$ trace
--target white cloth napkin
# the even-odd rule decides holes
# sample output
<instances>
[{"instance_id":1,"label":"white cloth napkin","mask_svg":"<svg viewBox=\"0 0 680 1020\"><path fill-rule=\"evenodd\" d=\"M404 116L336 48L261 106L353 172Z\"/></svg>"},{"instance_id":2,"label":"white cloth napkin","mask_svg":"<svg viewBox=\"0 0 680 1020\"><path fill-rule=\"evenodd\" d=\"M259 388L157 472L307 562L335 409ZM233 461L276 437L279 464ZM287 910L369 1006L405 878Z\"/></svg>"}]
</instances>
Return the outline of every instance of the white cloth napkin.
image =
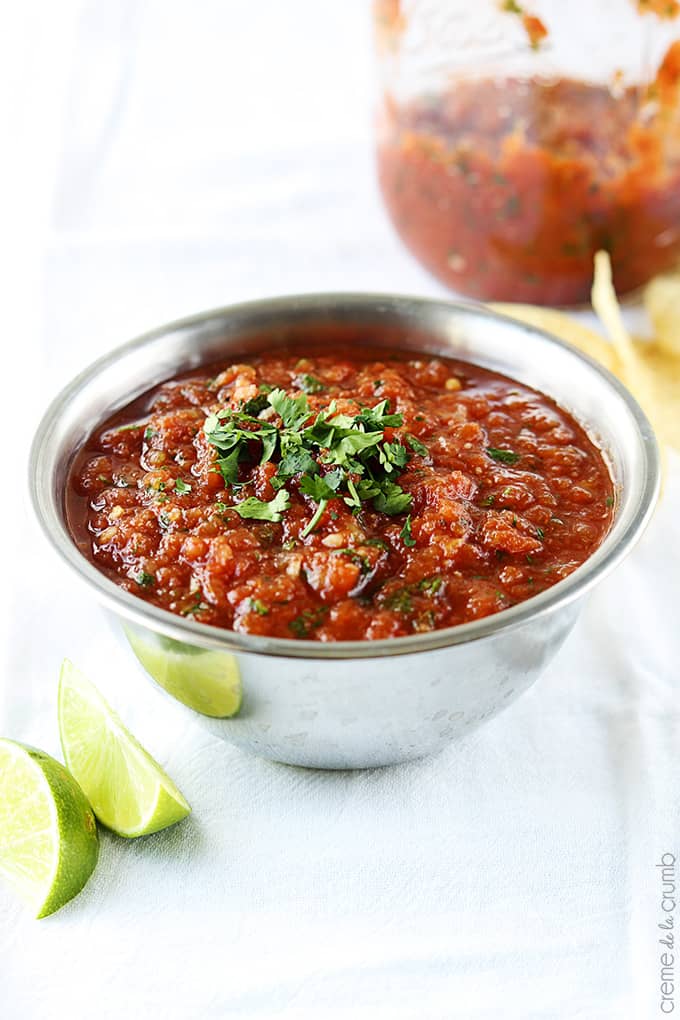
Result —
<instances>
[{"instance_id":1,"label":"white cloth napkin","mask_svg":"<svg viewBox=\"0 0 680 1020\"><path fill-rule=\"evenodd\" d=\"M678 767L680 458L670 457L664 501L638 550L594 594L570 639L533 691L469 739L432 759L393 769L337 774L298 770L249 757L208 735L195 717L154 689L108 622L40 538L23 495L27 438L47 398L80 367L116 342L177 315L258 295L340 288L442 293L397 243L380 208L371 161L369 11L360 0L338 5L266 0L256 5L170 0L92 0L55 5L31 0L13 12L0 63L11 87L8 121L15 156L3 194L8 226L3 358L9 359L2 402L3 471L0 732L59 754L56 713L57 672L65 654L85 670L182 789L195 809L189 821L163 834L129 843L102 831L100 866L82 894L55 916L37 923L0 887L0 1017L4 1020L86 1017L249 1018L371 1017L375 1020L641 1020L659 1015L661 890L658 863L663 853L680 853Z\"/></svg>"}]
</instances>

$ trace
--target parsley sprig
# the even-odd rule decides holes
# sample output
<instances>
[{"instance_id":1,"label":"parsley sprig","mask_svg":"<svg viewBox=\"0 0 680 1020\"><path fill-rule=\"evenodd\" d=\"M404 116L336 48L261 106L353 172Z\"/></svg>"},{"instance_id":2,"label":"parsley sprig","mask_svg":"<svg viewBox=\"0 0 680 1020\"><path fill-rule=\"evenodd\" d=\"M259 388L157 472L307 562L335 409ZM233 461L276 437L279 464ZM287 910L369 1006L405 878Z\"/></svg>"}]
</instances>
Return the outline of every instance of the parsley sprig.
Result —
<instances>
[{"instance_id":1,"label":"parsley sprig","mask_svg":"<svg viewBox=\"0 0 680 1020\"><path fill-rule=\"evenodd\" d=\"M404 422L401 414L391 412L387 398L353 416L337 412L335 400L314 415L304 392L293 398L281 389L274 389L245 404L240 411L224 408L208 416L204 425L205 436L218 452L216 463L227 487L236 493L243 483L239 481L239 466L275 462L277 469L271 481L277 497L268 502L252 497L239 502L232 508L242 517L279 522L291 503L286 485L297 476L299 491L316 503L315 513L300 535L305 538L317 526L330 500L340 498L355 512L369 501L375 510L390 515L406 512L412 505L412 496L403 490L396 480L411 459L410 451L397 438L389 442L385 437L386 428L399 428ZM272 407L280 419L280 425L257 417L267 407ZM411 449L420 454L428 452L422 444L406 436Z\"/></svg>"}]
</instances>

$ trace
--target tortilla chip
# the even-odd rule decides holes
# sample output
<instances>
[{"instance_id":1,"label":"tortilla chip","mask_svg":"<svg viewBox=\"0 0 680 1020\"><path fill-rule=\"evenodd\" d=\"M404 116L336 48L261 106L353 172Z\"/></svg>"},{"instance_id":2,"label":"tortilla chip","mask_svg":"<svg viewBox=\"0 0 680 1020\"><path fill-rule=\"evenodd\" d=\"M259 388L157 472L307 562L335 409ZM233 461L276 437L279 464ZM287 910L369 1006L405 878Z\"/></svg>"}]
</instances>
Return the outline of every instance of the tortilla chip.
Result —
<instances>
[{"instance_id":1,"label":"tortilla chip","mask_svg":"<svg viewBox=\"0 0 680 1020\"><path fill-rule=\"evenodd\" d=\"M671 351L667 340L650 342L632 338L626 329L612 282L610 261L607 253L600 252L596 255L593 291L593 307L611 339L611 343L566 314L546 308L527 305L491 304L492 309L551 333L594 358L619 377L635 396L647 414L661 440L680 450L680 348L676 354ZM677 311L680 316L680 290Z\"/></svg>"},{"instance_id":2,"label":"tortilla chip","mask_svg":"<svg viewBox=\"0 0 680 1020\"><path fill-rule=\"evenodd\" d=\"M631 338L625 326L612 281L610 256L604 252L598 252L595 257L595 276L592 292L593 307L606 329L615 347L619 362L619 369L616 373L634 394L652 422L659 438L680 451L680 358L671 353L657 340L650 342Z\"/></svg>"},{"instance_id":3,"label":"tortilla chip","mask_svg":"<svg viewBox=\"0 0 680 1020\"><path fill-rule=\"evenodd\" d=\"M489 306L493 310L519 320L556 336L598 361L615 374L619 363L612 345L600 335L564 313L546 307L523 304L494 303Z\"/></svg>"},{"instance_id":4,"label":"tortilla chip","mask_svg":"<svg viewBox=\"0 0 680 1020\"><path fill-rule=\"evenodd\" d=\"M653 279L643 290L643 300L654 329L654 334L658 348L680 359L680 272L671 274L663 274Z\"/></svg>"}]
</instances>

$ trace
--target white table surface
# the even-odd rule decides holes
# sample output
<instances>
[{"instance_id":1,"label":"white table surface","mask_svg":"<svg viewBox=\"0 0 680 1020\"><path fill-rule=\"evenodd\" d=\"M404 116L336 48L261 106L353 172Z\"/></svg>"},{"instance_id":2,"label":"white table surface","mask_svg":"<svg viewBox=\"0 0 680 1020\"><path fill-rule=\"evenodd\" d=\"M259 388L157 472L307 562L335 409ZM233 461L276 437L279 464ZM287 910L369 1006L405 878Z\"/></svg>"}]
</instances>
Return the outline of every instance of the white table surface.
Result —
<instances>
[{"instance_id":1,"label":"white table surface","mask_svg":"<svg viewBox=\"0 0 680 1020\"><path fill-rule=\"evenodd\" d=\"M2 1020L67 1018L360 1017L425 1020L645 1020L659 1015L660 855L679 851L680 461L671 457L664 502L637 551L596 592L563 650L530 693L475 735L433 759L389 770L332 774L284 768L248 756L208 736L196 720L151 686L100 613L44 544L28 511L24 482L27 440L46 399L86 362L123 339L182 314L259 295L327 289L379 289L425 294L442 293L397 243L378 201L372 165L370 104L372 75L367 3L355 0L343 4L153 0L67 0L59 4L29 0L3 12L0 64L3 356L5 368L1 416L5 488L14 505L2 509L0 732L58 754L56 694L59 663L66 654L86 671L182 788L195 809L189 821L165 833L130 844L102 831L100 867L82 895L55 916L36 923L6 889L0 889L0 1016Z\"/></svg>"}]
</instances>

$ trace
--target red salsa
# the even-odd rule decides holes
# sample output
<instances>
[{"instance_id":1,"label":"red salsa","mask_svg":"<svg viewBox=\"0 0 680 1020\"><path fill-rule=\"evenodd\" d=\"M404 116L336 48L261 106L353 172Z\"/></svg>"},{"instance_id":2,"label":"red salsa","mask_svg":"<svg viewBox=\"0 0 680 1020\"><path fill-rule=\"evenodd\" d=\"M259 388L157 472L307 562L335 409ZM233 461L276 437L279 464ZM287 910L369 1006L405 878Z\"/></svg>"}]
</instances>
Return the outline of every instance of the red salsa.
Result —
<instances>
[{"instance_id":1,"label":"red salsa","mask_svg":"<svg viewBox=\"0 0 680 1020\"><path fill-rule=\"evenodd\" d=\"M617 291L628 292L675 264L680 256L680 41L670 47L652 84L646 87L610 87L571 80L511 79L460 79L447 92L400 105L387 95L380 127L378 158L380 183L389 213L402 239L425 266L453 289L477 298L559 305L581 303L589 300L594 253L601 248L610 252Z\"/></svg>"},{"instance_id":2,"label":"red salsa","mask_svg":"<svg viewBox=\"0 0 680 1020\"><path fill-rule=\"evenodd\" d=\"M451 626L492 614L531 597L569 575L599 546L610 525L614 500L611 477L601 454L574 419L544 394L465 361L366 348L339 349L332 354L290 348L194 372L156 386L99 427L75 456L68 485L67 512L75 540L94 565L127 591L173 613L244 633L326 641L396 637Z\"/></svg>"}]
</instances>

